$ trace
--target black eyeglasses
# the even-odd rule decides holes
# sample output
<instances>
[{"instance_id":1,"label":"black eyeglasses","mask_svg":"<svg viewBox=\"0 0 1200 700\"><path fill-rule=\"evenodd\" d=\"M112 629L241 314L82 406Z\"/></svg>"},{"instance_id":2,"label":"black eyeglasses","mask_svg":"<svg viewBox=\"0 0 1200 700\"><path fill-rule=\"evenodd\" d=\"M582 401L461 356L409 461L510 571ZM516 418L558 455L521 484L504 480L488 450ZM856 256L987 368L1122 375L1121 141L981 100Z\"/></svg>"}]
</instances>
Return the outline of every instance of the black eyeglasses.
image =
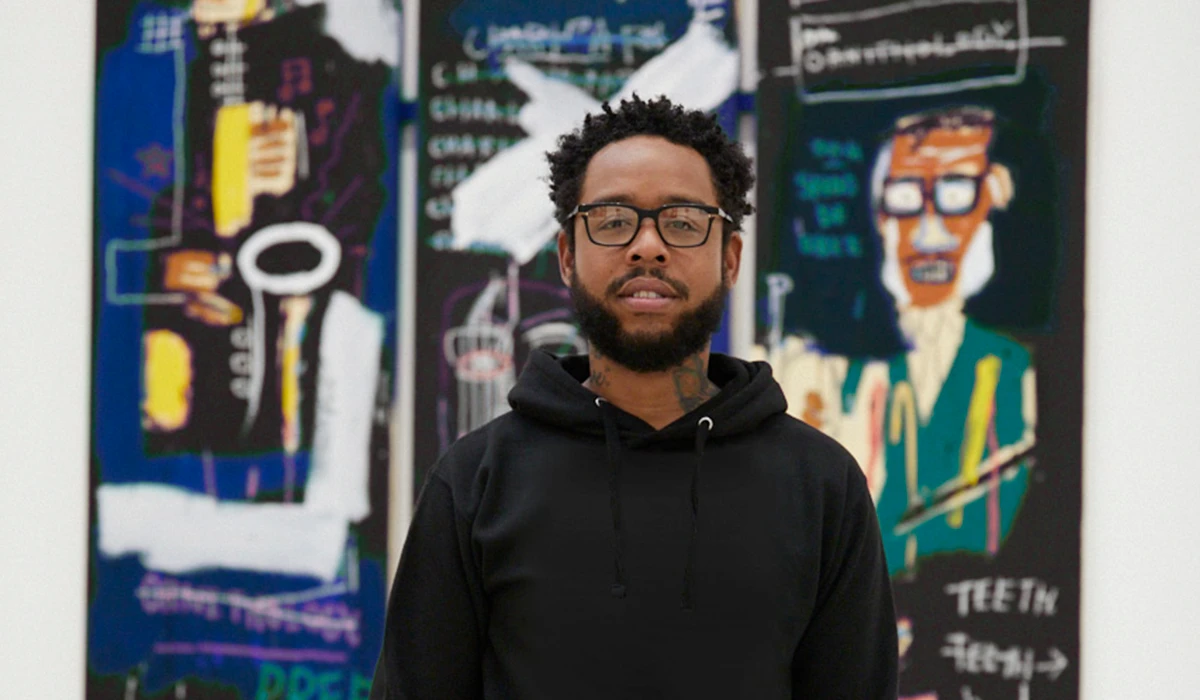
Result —
<instances>
[{"instance_id":1,"label":"black eyeglasses","mask_svg":"<svg viewBox=\"0 0 1200 700\"><path fill-rule=\"evenodd\" d=\"M885 180L879 208L886 216L909 217L920 215L924 210L928 200L932 199L936 213L945 216L962 216L974 210L978 202L980 187L985 175L973 176L961 174L947 174L936 178L930 191L925 180L918 177L889 178Z\"/></svg>"},{"instance_id":2,"label":"black eyeglasses","mask_svg":"<svg viewBox=\"0 0 1200 700\"><path fill-rule=\"evenodd\" d=\"M568 219L578 216L583 219L585 230L591 242L599 246L622 247L632 243L644 218L651 218L661 239L669 246L679 248L699 247L705 244L711 231L713 219L721 218L733 224L728 214L718 207L695 203L666 205L653 209L643 209L632 205L620 203L597 202L579 205L568 215Z\"/></svg>"}]
</instances>

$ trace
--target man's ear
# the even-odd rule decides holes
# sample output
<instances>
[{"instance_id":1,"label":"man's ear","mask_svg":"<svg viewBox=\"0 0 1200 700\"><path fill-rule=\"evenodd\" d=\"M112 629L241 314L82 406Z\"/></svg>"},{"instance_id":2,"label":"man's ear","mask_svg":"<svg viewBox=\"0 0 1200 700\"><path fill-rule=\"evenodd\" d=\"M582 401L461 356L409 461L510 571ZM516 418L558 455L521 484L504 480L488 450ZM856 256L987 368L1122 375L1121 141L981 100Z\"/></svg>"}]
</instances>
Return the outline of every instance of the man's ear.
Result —
<instances>
[{"instance_id":1,"label":"man's ear","mask_svg":"<svg viewBox=\"0 0 1200 700\"><path fill-rule=\"evenodd\" d=\"M735 285L739 276L741 255L744 243L741 232L735 230L730 237L729 241L725 244L722 257L723 273L730 287Z\"/></svg>"},{"instance_id":2,"label":"man's ear","mask_svg":"<svg viewBox=\"0 0 1200 700\"><path fill-rule=\"evenodd\" d=\"M986 180L993 207L1002 210L1007 209L1015 194L1013 181L1010 170L1002 164L995 163L990 166Z\"/></svg>"},{"instance_id":3,"label":"man's ear","mask_svg":"<svg viewBox=\"0 0 1200 700\"><path fill-rule=\"evenodd\" d=\"M566 286L571 286L571 278L574 273L575 257L570 245L568 234L564 231L560 231L557 235L557 245L558 259L561 279Z\"/></svg>"}]
</instances>

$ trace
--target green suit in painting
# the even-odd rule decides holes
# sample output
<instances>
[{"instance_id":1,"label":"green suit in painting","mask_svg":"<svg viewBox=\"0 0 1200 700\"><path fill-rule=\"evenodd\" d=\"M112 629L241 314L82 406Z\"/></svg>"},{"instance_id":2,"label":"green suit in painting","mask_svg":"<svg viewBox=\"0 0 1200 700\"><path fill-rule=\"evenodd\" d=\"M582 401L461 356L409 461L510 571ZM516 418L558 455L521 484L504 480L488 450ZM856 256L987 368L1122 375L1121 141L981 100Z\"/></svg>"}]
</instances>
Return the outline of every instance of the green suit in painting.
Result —
<instances>
[{"instance_id":1,"label":"green suit in painting","mask_svg":"<svg viewBox=\"0 0 1200 700\"><path fill-rule=\"evenodd\" d=\"M891 574L912 568L916 561L932 554L959 551L995 553L1010 530L1027 487L1029 468L1023 450L1033 442L1025 409L1030 355L1019 343L966 320L961 343L928 415L918 409L910 380L908 355L899 355L887 361L889 387L883 439L888 475L876 505ZM852 364L844 388L844 405L850 405L862 364Z\"/></svg>"}]
</instances>

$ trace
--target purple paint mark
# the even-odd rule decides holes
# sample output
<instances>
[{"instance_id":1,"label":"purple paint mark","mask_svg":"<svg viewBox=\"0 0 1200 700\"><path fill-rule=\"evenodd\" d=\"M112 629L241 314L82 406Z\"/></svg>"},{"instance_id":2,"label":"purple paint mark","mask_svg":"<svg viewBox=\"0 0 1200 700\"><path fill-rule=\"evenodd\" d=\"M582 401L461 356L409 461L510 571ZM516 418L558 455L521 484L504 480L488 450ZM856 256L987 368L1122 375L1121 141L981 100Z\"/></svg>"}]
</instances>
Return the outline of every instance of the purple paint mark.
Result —
<instances>
[{"instance_id":1,"label":"purple paint mark","mask_svg":"<svg viewBox=\"0 0 1200 700\"><path fill-rule=\"evenodd\" d=\"M205 488L206 494L215 498L217 495L215 471L215 467L212 452L205 450L202 456Z\"/></svg>"},{"instance_id":2,"label":"purple paint mark","mask_svg":"<svg viewBox=\"0 0 1200 700\"><path fill-rule=\"evenodd\" d=\"M437 402L437 428L439 440L439 454L445 453L449 448L450 442L448 422L448 399L444 396L439 396Z\"/></svg>"},{"instance_id":3,"label":"purple paint mark","mask_svg":"<svg viewBox=\"0 0 1200 700\"><path fill-rule=\"evenodd\" d=\"M551 283L533 280L521 280L520 285L521 289L526 290L537 291L560 297L565 300L569 300L569 290L560 283Z\"/></svg>"},{"instance_id":4,"label":"purple paint mark","mask_svg":"<svg viewBox=\"0 0 1200 700\"><path fill-rule=\"evenodd\" d=\"M146 228L156 227L162 229L170 229L175 223L169 219L163 218L151 218L144 216L131 217L129 221L131 225ZM198 218L185 215L181 222L186 228L211 233L213 230L211 225Z\"/></svg>"},{"instance_id":5,"label":"purple paint mark","mask_svg":"<svg viewBox=\"0 0 1200 700\"><path fill-rule=\"evenodd\" d=\"M443 304L442 313L440 338L444 338L453 326L453 311L457 303L465 296L477 293L486 287L488 282L484 281L471 284L458 289L447 297ZM570 301L570 292L564 286L533 280L519 280L519 288L523 290L534 291L556 296L565 301ZM448 394L451 382L450 375L451 366L442 353L439 344L438 361L439 378L438 383L440 395L444 396Z\"/></svg>"},{"instance_id":6,"label":"purple paint mark","mask_svg":"<svg viewBox=\"0 0 1200 700\"><path fill-rule=\"evenodd\" d=\"M340 125L334 136L330 157L321 167L318 172L318 182L320 186L304 200L301 210L304 220L310 221L314 219L312 212L313 205L329 187L329 173L341 158L341 147L346 133L353 124L354 117L361 99L361 95L355 94L352 98Z\"/></svg>"},{"instance_id":7,"label":"purple paint mark","mask_svg":"<svg viewBox=\"0 0 1200 700\"><path fill-rule=\"evenodd\" d=\"M557 309L534 315L522 320L518 327L523 331L533 326L551 321L571 318L571 311L568 309Z\"/></svg>"},{"instance_id":8,"label":"purple paint mark","mask_svg":"<svg viewBox=\"0 0 1200 700\"><path fill-rule=\"evenodd\" d=\"M284 454L284 502L289 503L294 501L294 494L296 470L294 458L291 454Z\"/></svg>"},{"instance_id":9,"label":"purple paint mark","mask_svg":"<svg viewBox=\"0 0 1200 700\"><path fill-rule=\"evenodd\" d=\"M205 655L249 658L265 661L288 662L315 662L336 664L347 663L348 653L315 649L297 649L260 647L213 642L161 642L154 645L154 653L161 655Z\"/></svg>"},{"instance_id":10,"label":"purple paint mark","mask_svg":"<svg viewBox=\"0 0 1200 700\"><path fill-rule=\"evenodd\" d=\"M333 204L322 219L322 223L326 225L331 221L350 198L362 185L364 179L361 175L355 177Z\"/></svg>"},{"instance_id":11,"label":"purple paint mark","mask_svg":"<svg viewBox=\"0 0 1200 700\"><path fill-rule=\"evenodd\" d=\"M449 295L443 304L441 332L438 337L439 341L444 338L451 327L454 306L464 297L473 293L477 293L486 287L487 282L478 282L461 288ZM442 346L439 342L438 346L439 393L444 396L449 390L450 382L449 372L450 366L442 351Z\"/></svg>"},{"instance_id":12,"label":"purple paint mark","mask_svg":"<svg viewBox=\"0 0 1200 700\"><path fill-rule=\"evenodd\" d=\"M152 201L158 196L157 192L127 175L114 168L111 168L106 172L110 179L119 185L134 193L142 196L148 200Z\"/></svg>"}]
</instances>

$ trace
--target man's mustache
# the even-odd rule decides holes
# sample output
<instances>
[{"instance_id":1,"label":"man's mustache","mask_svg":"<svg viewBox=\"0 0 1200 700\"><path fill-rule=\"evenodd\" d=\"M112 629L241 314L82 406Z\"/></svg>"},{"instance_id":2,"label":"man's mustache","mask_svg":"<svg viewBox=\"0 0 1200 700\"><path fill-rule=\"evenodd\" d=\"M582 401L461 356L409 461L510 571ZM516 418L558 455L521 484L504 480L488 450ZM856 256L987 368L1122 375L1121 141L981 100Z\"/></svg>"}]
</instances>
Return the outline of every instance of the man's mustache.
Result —
<instances>
[{"instance_id":1,"label":"man's mustache","mask_svg":"<svg viewBox=\"0 0 1200 700\"><path fill-rule=\"evenodd\" d=\"M679 298L686 301L690 295L690 291L687 285L680 281L669 278L660 268L644 268L638 267L631 270L608 285L606 295L610 297L616 296L624 285L640 277L651 277L661 281L671 287Z\"/></svg>"}]
</instances>

